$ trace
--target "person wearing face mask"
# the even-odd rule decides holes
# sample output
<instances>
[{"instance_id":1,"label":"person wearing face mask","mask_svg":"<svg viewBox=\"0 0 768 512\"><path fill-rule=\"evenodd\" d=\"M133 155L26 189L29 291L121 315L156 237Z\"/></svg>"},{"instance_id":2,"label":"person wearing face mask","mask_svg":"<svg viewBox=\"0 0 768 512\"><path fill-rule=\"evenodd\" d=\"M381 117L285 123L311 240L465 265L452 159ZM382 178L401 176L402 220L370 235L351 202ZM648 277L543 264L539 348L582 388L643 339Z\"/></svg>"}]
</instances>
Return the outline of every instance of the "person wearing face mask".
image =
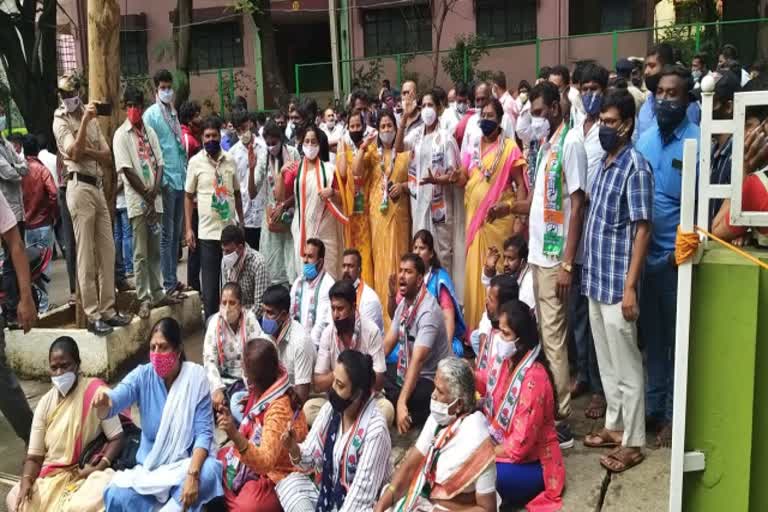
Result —
<instances>
[{"instance_id":1,"label":"person wearing face mask","mask_svg":"<svg viewBox=\"0 0 768 512\"><path fill-rule=\"evenodd\" d=\"M481 122L482 138L463 151L461 157L462 167L455 178L457 185L465 189L466 236L461 247L466 248L466 269L481 269L489 247L501 245L510 234L521 232L524 227L512 210L528 200L528 186L525 179L526 163L515 141L505 135L501 127L503 110L498 100L492 99L481 111ZM467 327L471 330L477 327L483 313L485 297L485 289L477 271L465 272L463 303Z\"/></svg>"},{"instance_id":2,"label":"person wearing face mask","mask_svg":"<svg viewBox=\"0 0 768 512\"><path fill-rule=\"evenodd\" d=\"M337 358L345 350L354 350L370 356L373 361L373 369L376 375L374 387L376 404L388 425L392 425L394 418L394 408L381 392L385 378L386 366L381 332L377 325L357 312L357 294L351 281L343 280L335 283L329 292L333 322L326 327L322 334L316 362L314 367L313 388L316 393L326 392L332 387ZM320 410L327 401L325 398L313 398L306 403L303 410L310 425L312 425Z\"/></svg>"},{"instance_id":3,"label":"person wearing face mask","mask_svg":"<svg viewBox=\"0 0 768 512\"><path fill-rule=\"evenodd\" d=\"M637 322L640 311L645 315L654 314L651 305L643 303L637 292L651 237L651 221L657 205L654 199L655 180L648 162L632 145L631 138L635 123L635 103L630 93L619 89L606 95L601 110L600 142L606 153L597 174L585 224L584 242L585 258L582 292L588 297L590 322L607 406L604 428L585 437L584 445L597 448L614 447L613 451L601 458L600 464L611 472L621 472L643 461L642 449L645 445L645 407L643 359L638 347ZM648 339L649 380L651 376L651 358L660 356L651 349L656 343ZM653 328L653 336L665 337L668 326ZM655 302L667 302L665 297L656 294L651 300ZM655 316L652 321L663 323L663 317Z\"/></svg>"},{"instance_id":4,"label":"person wearing face mask","mask_svg":"<svg viewBox=\"0 0 768 512\"><path fill-rule=\"evenodd\" d=\"M490 512L497 511L496 488L496 466L494 462L494 448L492 440L488 433L488 425L482 412L476 410L476 392L472 368L466 360L450 357L439 362L435 382L435 388L431 398L430 415L415 444L406 454L388 486L384 489L374 511L383 512L390 510L468 510Z\"/></svg>"},{"instance_id":5,"label":"person wearing face mask","mask_svg":"<svg viewBox=\"0 0 768 512\"><path fill-rule=\"evenodd\" d=\"M142 422L142 431L134 468L116 472L103 494L105 508L111 512L133 512L164 507L168 510L182 510L200 512L207 503L223 494L222 481L222 465L209 450L213 443L214 421L210 387L205 368L186 360L180 324L174 318L163 318L157 322L150 332L149 351L150 363L136 367L112 390L99 389L92 401L99 418L113 418L120 412L137 404Z\"/></svg>"},{"instance_id":6,"label":"person wearing face mask","mask_svg":"<svg viewBox=\"0 0 768 512\"><path fill-rule=\"evenodd\" d=\"M450 179L459 166L459 153L454 137L449 133L439 127L435 99L431 92L421 98L421 128L409 131L407 127L400 125L395 143L396 151L412 151L412 156L408 171L408 188L412 217L411 234L426 230L432 233L435 239L435 248L441 262L449 274L453 274L454 268L454 256L463 256L463 251L454 251L454 225L458 223L463 226L463 194L454 192L454 182Z\"/></svg>"},{"instance_id":7,"label":"person wearing face mask","mask_svg":"<svg viewBox=\"0 0 768 512\"><path fill-rule=\"evenodd\" d=\"M179 109L179 119L182 130L182 143L185 149L188 160L203 149L202 142L202 126L201 107L199 103L195 101L187 101L182 103ZM190 289L199 291L201 290L200 279L200 252L188 249L187 276L187 283ZM193 204L193 212L192 225L195 236L198 236L198 229L199 223L197 205Z\"/></svg>"},{"instance_id":8,"label":"person wearing face mask","mask_svg":"<svg viewBox=\"0 0 768 512\"><path fill-rule=\"evenodd\" d=\"M395 273L399 263L399 256L409 250L411 232L410 203L408 196L408 168L410 161L410 152L396 152L394 145L397 128L395 116L390 111L382 111L379 118L379 136L372 162L368 202L368 214L370 223L372 260L376 262L373 269L373 280L366 282L380 299L387 296L390 276ZM383 333L389 329L391 319L387 311L383 314ZM364 159L359 159L361 166Z\"/></svg>"},{"instance_id":9,"label":"person wearing face mask","mask_svg":"<svg viewBox=\"0 0 768 512\"><path fill-rule=\"evenodd\" d=\"M362 259L360 253L357 249L349 248L343 252L342 271L341 279L348 281L353 284L356 294L356 308L361 317L368 320L374 324L382 335L384 331L384 324L382 306L381 301L375 291L361 278L362 272Z\"/></svg>"},{"instance_id":10,"label":"person wearing face mask","mask_svg":"<svg viewBox=\"0 0 768 512\"><path fill-rule=\"evenodd\" d=\"M282 285L272 285L266 291L262 300L263 315L261 321L262 331L271 337L277 348L280 362L285 368L288 374L289 380L299 400L303 403L308 399L313 373L313 369L316 351L311 339L300 322L291 317L291 296L288 290Z\"/></svg>"},{"instance_id":11,"label":"person wearing face mask","mask_svg":"<svg viewBox=\"0 0 768 512\"><path fill-rule=\"evenodd\" d=\"M239 285L243 293L242 305L244 309L253 311L257 317L261 317L261 304L263 293L269 285L269 278L264 257L257 251L247 245L242 229L237 226L231 225L224 228L221 237L222 258L221 269L221 283L222 287L227 283L235 282Z\"/></svg>"},{"instance_id":12,"label":"person wearing face mask","mask_svg":"<svg viewBox=\"0 0 768 512\"><path fill-rule=\"evenodd\" d=\"M306 241L303 253L303 271L301 276L296 279L291 289L291 317L300 323L307 330L314 346L319 347L322 332L331 321L330 302L328 293L335 280L325 269L325 258L326 254L325 245L321 240L312 237Z\"/></svg>"},{"instance_id":13,"label":"person wearing face mask","mask_svg":"<svg viewBox=\"0 0 768 512\"><path fill-rule=\"evenodd\" d=\"M344 133L344 127L341 123L337 121L336 114L333 108L328 107L324 112L323 117L323 121L320 126L326 135L328 139L330 153L329 163L335 164L338 145Z\"/></svg>"},{"instance_id":14,"label":"person wearing face mask","mask_svg":"<svg viewBox=\"0 0 768 512\"><path fill-rule=\"evenodd\" d=\"M151 127L143 122L142 115L144 100L143 92L129 84L122 95L127 118L114 134L113 143L115 167L122 180L127 208L133 234L133 254L137 296L140 303L138 317L147 320L153 307L179 304L178 300L167 294L163 286L161 267L161 218L163 214L163 203L160 191L164 169L164 161L157 135Z\"/></svg>"},{"instance_id":15,"label":"person wearing face mask","mask_svg":"<svg viewBox=\"0 0 768 512\"><path fill-rule=\"evenodd\" d=\"M202 296L205 318L209 317L218 309L222 258L221 237L224 228L244 218L236 165L235 161L231 155L221 149L220 140L221 118L211 116L203 123L203 137L204 149L191 159L188 167L185 188L185 207L186 237L187 245L191 250L200 252L202 279ZM192 216L195 199L197 203L199 223L197 236L192 228Z\"/></svg>"},{"instance_id":16,"label":"person wearing face mask","mask_svg":"<svg viewBox=\"0 0 768 512\"><path fill-rule=\"evenodd\" d=\"M501 304L514 300L519 300L520 289L516 279L510 274L499 274L491 279L488 287L484 315L478 329L472 333L471 342L476 355L475 366L478 370L487 369L494 358L496 347L495 339L499 334L499 314Z\"/></svg>"},{"instance_id":17,"label":"person wearing face mask","mask_svg":"<svg viewBox=\"0 0 768 512\"><path fill-rule=\"evenodd\" d=\"M461 142L469 120L475 112L470 106L473 101L471 95L471 91L469 86L463 82L456 82L454 92L454 98L448 110L455 117L456 121L450 132L456 140L459 145Z\"/></svg>"},{"instance_id":18,"label":"person wearing face mask","mask_svg":"<svg viewBox=\"0 0 768 512\"><path fill-rule=\"evenodd\" d=\"M652 128L657 124L658 104L656 97L663 69L668 66L674 65L673 49L668 43L660 43L649 50L644 63L644 79L648 94L647 98L638 112L637 129L639 137L643 135L648 129ZM697 102L690 102L686 100L686 114L689 120L696 125L700 123L701 113L700 108ZM689 71L686 87L686 95L692 88L692 83Z\"/></svg>"},{"instance_id":19,"label":"person wearing face mask","mask_svg":"<svg viewBox=\"0 0 768 512\"><path fill-rule=\"evenodd\" d=\"M359 512L372 510L384 484L391 475L391 440L386 421L376 404L374 363L370 355L347 349L338 356L327 403L322 407L305 441L299 444L292 430L287 430L282 437L283 444L289 451L290 460L299 471L288 476L276 487L284 512L298 512L310 510L321 512ZM318 486L306 473L312 470L316 471L319 481Z\"/></svg>"},{"instance_id":20,"label":"person wearing face mask","mask_svg":"<svg viewBox=\"0 0 768 512\"><path fill-rule=\"evenodd\" d=\"M647 384L646 415L657 421L659 426L657 444L669 446L671 441L673 374L673 359L675 336L675 320L677 289L677 266L674 255L677 228L680 221L683 149L685 139L700 139L700 129L686 114L689 103L690 75L689 70L678 65L663 68L654 99L657 125L642 132L636 148L648 162L653 172L654 190L652 235L641 286L640 308L643 312L640 323L641 343L647 350L648 380Z\"/></svg>"},{"instance_id":21,"label":"person wearing face mask","mask_svg":"<svg viewBox=\"0 0 768 512\"><path fill-rule=\"evenodd\" d=\"M475 101L474 115L469 118L461 140L460 149L462 153L471 150L482 138L485 135L480 125L482 118L482 111L493 99L491 92L491 85L486 82L480 82L476 87L474 95ZM500 127L506 138L514 140L515 132L515 124L508 114L502 109L502 115L498 122Z\"/></svg>"},{"instance_id":22,"label":"person wearing face mask","mask_svg":"<svg viewBox=\"0 0 768 512\"><path fill-rule=\"evenodd\" d=\"M349 117L349 134L352 139L352 145L341 144L337 162L340 175L342 179L340 188L343 208L350 221L344 227L344 246L357 248L360 252L362 260L362 280L371 283L374 279L374 265L372 255L371 222L369 216L371 182L374 176L374 163L378 134L375 129L368 130L360 113L353 111Z\"/></svg>"},{"instance_id":23,"label":"person wearing face mask","mask_svg":"<svg viewBox=\"0 0 768 512\"><path fill-rule=\"evenodd\" d=\"M489 424L489 432L494 444L497 476L496 487L504 506L531 510L560 510L562 506L562 495L566 479L564 462L555 427L556 399L549 365L538 339L536 324L527 305L514 299L500 306L498 336L494 338L495 356L486 369L478 370L475 375L478 391L484 397L483 410Z\"/></svg>"},{"instance_id":24,"label":"person wearing face mask","mask_svg":"<svg viewBox=\"0 0 768 512\"><path fill-rule=\"evenodd\" d=\"M702 79L709 74L707 61L708 57L706 53L698 53L692 58L691 65L691 75L694 82L694 89L700 89Z\"/></svg>"},{"instance_id":25,"label":"person wearing face mask","mask_svg":"<svg viewBox=\"0 0 768 512\"><path fill-rule=\"evenodd\" d=\"M301 413L300 402L292 390L288 374L280 364L274 343L269 339L260 337L248 341L243 350L244 370L248 385L248 389L237 394L231 402L231 408L227 406L218 407L217 425L233 443L222 448L218 451L218 458L224 467L223 481L226 510L240 512L283 512L274 486L294 471L288 453L281 441L281 435L288 427L297 440L304 440L308 432L307 422Z\"/></svg>"},{"instance_id":26,"label":"person wearing face mask","mask_svg":"<svg viewBox=\"0 0 768 512\"><path fill-rule=\"evenodd\" d=\"M211 390L211 397L214 409L228 405L234 393L245 390L243 364L244 355L243 353L246 342L264 334L253 311L244 307L242 303L243 291L237 283L229 282L222 289L219 311L210 318L203 341L203 365L206 371Z\"/></svg>"},{"instance_id":27,"label":"person wearing face mask","mask_svg":"<svg viewBox=\"0 0 768 512\"><path fill-rule=\"evenodd\" d=\"M161 260L164 286L169 294L182 298L185 286L177 280L178 249L182 235L184 213L184 189L188 159L179 118L174 103L173 76L167 69L161 69L154 75L153 80L156 91L156 102L143 113L144 124L152 128L157 135L160 145L163 163L162 200L164 211L162 218Z\"/></svg>"},{"instance_id":28,"label":"person wearing face mask","mask_svg":"<svg viewBox=\"0 0 768 512\"><path fill-rule=\"evenodd\" d=\"M53 387L41 397L35 410L21 481L12 488L6 498L6 509L11 512L29 512L49 510L80 510L86 512L97 512L104 507L102 494L114 472L110 469L111 463L118 459L123 443L123 431L120 420L116 417L101 421L92 411L94 394L105 385L100 379L83 377L79 375L81 361L78 346L72 338L64 336L56 339L49 348L49 369ZM105 436L107 440L102 457L95 463L86 464L82 469L77 466L80 456L77 446L87 447L100 436Z\"/></svg>"},{"instance_id":29,"label":"person wearing face mask","mask_svg":"<svg viewBox=\"0 0 768 512\"><path fill-rule=\"evenodd\" d=\"M260 190L256 197L251 199L248 188L248 184L258 164L258 160L263 152L263 146L260 138L255 137L252 131L252 124L248 112L240 111L233 114L233 124L237 132L239 139L229 150L229 154L234 158L237 168L241 196L243 200L243 211L245 218L240 220L244 229L246 241L251 248L258 250L260 238L261 224L264 217L266 195L264 189Z\"/></svg>"},{"instance_id":30,"label":"person wearing face mask","mask_svg":"<svg viewBox=\"0 0 768 512\"><path fill-rule=\"evenodd\" d=\"M580 68L581 88L581 102L584 108L585 116L580 124L574 123L574 131L579 141L583 144L587 157L587 193L591 188L598 168L605 153L600 144L599 137L599 116L602 103L608 84L609 71L598 64L587 64Z\"/></svg>"},{"instance_id":31,"label":"person wearing face mask","mask_svg":"<svg viewBox=\"0 0 768 512\"><path fill-rule=\"evenodd\" d=\"M112 153L96 120L97 114L95 102L84 106L80 97L80 79L73 74L68 73L59 78L58 89L63 104L54 112L53 131L66 173L66 204L71 215L75 240L77 278L82 306L87 318L87 329L98 335L106 335L112 332L113 328L127 325L131 319L117 313L115 309L115 248L110 213L102 186L103 170L114 165Z\"/></svg>"}]
</instances>

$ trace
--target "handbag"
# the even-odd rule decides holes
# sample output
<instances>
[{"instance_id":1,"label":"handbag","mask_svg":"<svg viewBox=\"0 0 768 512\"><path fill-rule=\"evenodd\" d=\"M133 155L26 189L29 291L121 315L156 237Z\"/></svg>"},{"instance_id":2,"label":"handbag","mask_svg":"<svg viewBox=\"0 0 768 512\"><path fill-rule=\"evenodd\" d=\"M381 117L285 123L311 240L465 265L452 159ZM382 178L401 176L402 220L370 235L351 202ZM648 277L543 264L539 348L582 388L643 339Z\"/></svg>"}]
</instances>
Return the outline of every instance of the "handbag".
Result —
<instances>
[{"instance_id":1,"label":"handbag","mask_svg":"<svg viewBox=\"0 0 768 512\"><path fill-rule=\"evenodd\" d=\"M117 471L133 468L136 464L136 456L140 444L141 436L141 429L135 425L129 416L118 414L123 430L123 445L119 455L112 463L110 467ZM78 461L78 464L81 470L87 465L97 465L105 454L108 441L104 433L102 433L86 447Z\"/></svg>"}]
</instances>

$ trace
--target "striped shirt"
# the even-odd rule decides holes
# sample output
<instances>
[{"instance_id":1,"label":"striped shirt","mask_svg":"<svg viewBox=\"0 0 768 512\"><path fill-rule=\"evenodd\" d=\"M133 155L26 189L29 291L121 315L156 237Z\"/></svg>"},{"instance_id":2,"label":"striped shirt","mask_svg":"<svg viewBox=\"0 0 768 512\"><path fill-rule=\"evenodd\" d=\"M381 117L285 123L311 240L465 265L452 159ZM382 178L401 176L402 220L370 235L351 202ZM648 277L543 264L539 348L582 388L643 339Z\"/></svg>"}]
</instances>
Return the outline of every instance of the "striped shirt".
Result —
<instances>
[{"instance_id":1,"label":"striped shirt","mask_svg":"<svg viewBox=\"0 0 768 512\"><path fill-rule=\"evenodd\" d=\"M585 225L584 240L585 260L583 268L582 293L592 299L605 304L615 304L622 301L625 281L631 258L632 246L636 231L636 222L643 220L652 221L654 186L653 175L647 162L632 146L627 145L607 167L604 157L593 184L590 203Z\"/></svg>"},{"instance_id":2,"label":"striped shirt","mask_svg":"<svg viewBox=\"0 0 768 512\"><path fill-rule=\"evenodd\" d=\"M733 137L731 136L724 144L714 143L712 149L711 165L712 169L710 180L710 184L725 185L731 183L731 177L732 147ZM724 199L711 199L710 203L708 216L710 225L720 209Z\"/></svg>"}]
</instances>

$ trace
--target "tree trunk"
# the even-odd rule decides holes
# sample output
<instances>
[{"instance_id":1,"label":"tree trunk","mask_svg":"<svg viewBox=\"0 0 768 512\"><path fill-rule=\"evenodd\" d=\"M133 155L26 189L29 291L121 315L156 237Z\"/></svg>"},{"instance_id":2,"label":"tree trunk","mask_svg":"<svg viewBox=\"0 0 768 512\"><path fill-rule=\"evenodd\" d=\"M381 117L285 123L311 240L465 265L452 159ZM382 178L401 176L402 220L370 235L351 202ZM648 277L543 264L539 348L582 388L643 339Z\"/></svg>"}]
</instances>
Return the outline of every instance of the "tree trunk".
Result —
<instances>
[{"instance_id":1,"label":"tree trunk","mask_svg":"<svg viewBox=\"0 0 768 512\"><path fill-rule=\"evenodd\" d=\"M178 71L184 76L185 82L183 87L177 87L176 96L176 100L177 106L187 100L190 94L189 72L191 29L193 5L193 0L177 0L177 23L179 27L177 31L176 40L176 63Z\"/></svg>"},{"instance_id":2,"label":"tree trunk","mask_svg":"<svg viewBox=\"0 0 768 512\"><path fill-rule=\"evenodd\" d=\"M435 42L433 50L433 69L432 88L437 85L440 55L441 42L442 34L448 13L457 0L435 0L434 4L433 19L435 14L437 13L438 6L442 5L443 9L439 14L439 17L436 28Z\"/></svg>"},{"instance_id":3,"label":"tree trunk","mask_svg":"<svg viewBox=\"0 0 768 512\"><path fill-rule=\"evenodd\" d=\"M252 17L258 29L261 40L263 77L266 88L269 92L274 106L279 106L281 100L287 96L287 89L279 68L276 44L274 33L274 29L271 17L271 0L251 0L253 8Z\"/></svg>"}]
</instances>

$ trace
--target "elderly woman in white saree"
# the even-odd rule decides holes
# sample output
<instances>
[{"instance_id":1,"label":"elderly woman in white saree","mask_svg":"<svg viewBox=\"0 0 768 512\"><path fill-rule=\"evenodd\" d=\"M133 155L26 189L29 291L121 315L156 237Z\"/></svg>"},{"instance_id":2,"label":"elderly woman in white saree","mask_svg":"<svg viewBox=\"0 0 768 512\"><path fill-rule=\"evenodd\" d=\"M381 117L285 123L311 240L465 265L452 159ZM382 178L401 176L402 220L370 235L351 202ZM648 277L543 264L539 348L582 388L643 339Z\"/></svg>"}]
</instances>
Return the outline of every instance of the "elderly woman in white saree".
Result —
<instances>
[{"instance_id":1,"label":"elderly woman in white saree","mask_svg":"<svg viewBox=\"0 0 768 512\"><path fill-rule=\"evenodd\" d=\"M455 510L485 512L497 511L496 496L496 471L494 449L483 412L475 411L475 388L472 368L465 360L452 357L440 360L435 380L435 387L431 404L431 413L414 447L410 449L394 476L391 484L386 487L375 508L375 512L430 512L434 510Z\"/></svg>"},{"instance_id":2,"label":"elderly woman in white saree","mask_svg":"<svg viewBox=\"0 0 768 512\"><path fill-rule=\"evenodd\" d=\"M210 389L205 370L199 365L185 361L179 324L173 318L164 318L158 322L152 330L150 342L150 364L142 365L130 372L114 390L99 392L94 400L100 417L111 417L135 403L139 406L142 430L141 442L136 457L138 465L130 470L117 472L103 496L107 512L172 511L200 511L204 505L216 497L223 495L221 463L210 454L214 426Z\"/></svg>"}]
</instances>

